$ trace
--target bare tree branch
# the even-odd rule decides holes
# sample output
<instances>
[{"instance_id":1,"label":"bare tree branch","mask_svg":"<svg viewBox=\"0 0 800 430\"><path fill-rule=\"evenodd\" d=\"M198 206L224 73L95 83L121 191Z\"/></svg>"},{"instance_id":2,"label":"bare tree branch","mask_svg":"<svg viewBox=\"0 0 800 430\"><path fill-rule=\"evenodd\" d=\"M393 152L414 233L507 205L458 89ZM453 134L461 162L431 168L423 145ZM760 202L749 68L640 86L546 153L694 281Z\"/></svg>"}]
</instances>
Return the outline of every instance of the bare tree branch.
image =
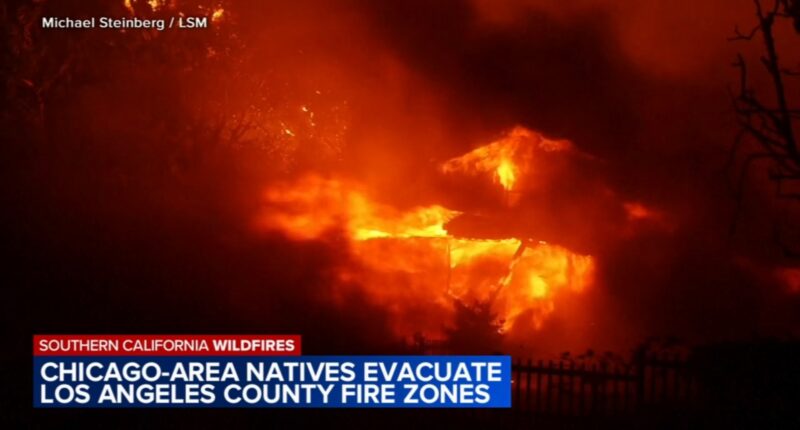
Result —
<instances>
[{"instance_id":1,"label":"bare tree branch","mask_svg":"<svg viewBox=\"0 0 800 430\"><path fill-rule=\"evenodd\" d=\"M734 188L737 206L732 232L735 230L743 203L744 191L750 171L757 162L766 162L769 180L775 183L775 197L784 200L800 201L800 192L784 190L784 183L791 181L800 181L800 157L795 129L800 118L800 110L790 106L783 77L800 76L800 70L782 66L775 38L774 29L777 21L783 19L792 21L796 30L800 34L800 0L773 0L769 7L764 3L768 0L753 0L758 24L749 33L743 33L737 26L728 41L751 41L758 37L763 41L764 53L759 59L766 72L774 99L770 102L764 102L752 87L749 67L743 55L738 54L732 66L739 70L738 93L731 93L732 101L740 131L732 145L726 166L730 169L736 164L735 159L741 155L745 157L740 165ZM750 148L746 143L752 143L754 148L745 152L743 148ZM783 249L789 249L788 245L779 240Z\"/></svg>"}]
</instances>

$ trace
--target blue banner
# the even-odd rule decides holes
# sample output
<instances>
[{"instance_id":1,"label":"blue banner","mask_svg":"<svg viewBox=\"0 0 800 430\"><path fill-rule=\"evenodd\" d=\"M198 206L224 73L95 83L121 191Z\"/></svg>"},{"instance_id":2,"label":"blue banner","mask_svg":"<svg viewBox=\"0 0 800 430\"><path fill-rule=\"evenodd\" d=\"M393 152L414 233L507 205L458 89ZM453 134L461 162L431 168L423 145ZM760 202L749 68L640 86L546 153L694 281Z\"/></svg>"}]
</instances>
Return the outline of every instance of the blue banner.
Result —
<instances>
[{"instance_id":1,"label":"blue banner","mask_svg":"<svg viewBox=\"0 0 800 430\"><path fill-rule=\"evenodd\" d=\"M304 408L507 408L511 406L511 356L306 356L284 357L118 357L34 357L34 406L41 408L115 408L123 407L174 408Z\"/></svg>"}]
</instances>

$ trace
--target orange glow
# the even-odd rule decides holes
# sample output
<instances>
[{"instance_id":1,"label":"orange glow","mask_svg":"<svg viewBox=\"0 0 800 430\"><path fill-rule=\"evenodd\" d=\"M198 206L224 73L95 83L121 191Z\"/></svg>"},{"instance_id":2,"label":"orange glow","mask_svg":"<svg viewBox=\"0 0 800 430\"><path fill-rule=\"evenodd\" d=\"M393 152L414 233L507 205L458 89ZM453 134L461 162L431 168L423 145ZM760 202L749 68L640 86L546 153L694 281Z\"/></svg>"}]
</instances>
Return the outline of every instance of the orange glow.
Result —
<instances>
[{"instance_id":1,"label":"orange glow","mask_svg":"<svg viewBox=\"0 0 800 430\"><path fill-rule=\"evenodd\" d=\"M223 17L225 12L223 8L219 7L220 8L217 8L212 12L211 19L212 22L216 22L220 21Z\"/></svg>"},{"instance_id":2,"label":"orange glow","mask_svg":"<svg viewBox=\"0 0 800 430\"><path fill-rule=\"evenodd\" d=\"M161 9L166 5L167 1L165 0L145 0L144 2L148 5L153 12L155 12ZM135 14L135 9L133 4L136 0L123 0L123 5L131 14Z\"/></svg>"},{"instance_id":3,"label":"orange glow","mask_svg":"<svg viewBox=\"0 0 800 430\"><path fill-rule=\"evenodd\" d=\"M461 213L436 205L401 210L373 200L362 186L348 181L309 176L294 183L270 188L265 193L266 208L258 219L259 228L268 231L278 231L295 240L325 240L345 248L353 259L352 264L338 268L337 277L343 283L362 290L372 301L386 309L398 335L407 336L420 332L432 337L441 336L443 330L453 319L456 300L464 304L489 303L505 331L515 326L540 329L548 316L554 312L557 298L562 292L580 292L591 283L594 264L592 257L575 254L560 246L512 238L495 240L468 239L451 236L445 225Z\"/></svg>"},{"instance_id":4,"label":"orange glow","mask_svg":"<svg viewBox=\"0 0 800 430\"><path fill-rule=\"evenodd\" d=\"M660 216L659 214L640 203L636 202L630 202L622 204L627 214L628 219L632 221L659 218Z\"/></svg>"},{"instance_id":5,"label":"orange glow","mask_svg":"<svg viewBox=\"0 0 800 430\"><path fill-rule=\"evenodd\" d=\"M266 193L266 199L269 204L284 209L267 213L262 220L266 225L281 230L294 239L306 240L318 238L334 229L341 229L348 236L355 240L364 240L378 238L445 237L447 234L444 228L445 223L455 217L459 213L439 206L423 207L404 212L385 205L376 204L368 199L363 189L355 184L334 180L328 180L315 176L309 176L293 185L271 188Z\"/></svg>"},{"instance_id":6,"label":"orange glow","mask_svg":"<svg viewBox=\"0 0 800 430\"><path fill-rule=\"evenodd\" d=\"M665 231L673 231L676 227L675 223L663 212L638 202L626 202L621 205L625 212L627 220L629 224L625 234L635 234L636 226L640 227L645 226Z\"/></svg>"},{"instance_id":7,"label":"orange glow","mask_svg":"<svg viewBox=\"0 0 800 430\"><path fill-rule=\"evenodd\" d=\"M564 140L552 140L523 127L516 127L506 136L485 146L479 147L464 155L450 160L442 165L442 171L446 173L460 172L474 175L487 173L491 174L494 182L500 184L504 190L511 191L515 189L521 176L529 174L534 153L537 150L546 152L563 151L571 149L571 143Z\"/></svg>"}]
</instances>

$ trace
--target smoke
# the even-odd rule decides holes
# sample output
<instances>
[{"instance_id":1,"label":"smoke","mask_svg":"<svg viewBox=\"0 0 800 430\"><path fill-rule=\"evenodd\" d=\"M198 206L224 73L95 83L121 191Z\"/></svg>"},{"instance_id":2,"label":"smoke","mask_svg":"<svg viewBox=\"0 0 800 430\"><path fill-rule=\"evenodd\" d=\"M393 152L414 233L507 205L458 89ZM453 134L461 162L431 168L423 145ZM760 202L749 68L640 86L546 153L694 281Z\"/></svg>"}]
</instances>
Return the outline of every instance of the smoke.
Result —
<instances>
[{"instance_id":1,"label":"smoke","mask_svg":"<svg viewBox=\"0 0 800 430\"><path fill-rule=\"evenodd\" d=\"M359 26L370 46L365 58L356 53L345 61L345 70L370 71L363 93L353 98L354 116L346 160L354 163L347 169L397 205L447 201L463 205L471 193L438 183L430 174L432 165L492 140L519 123L555 138L568 139L596 161L579 163L558 176L536 219L550 242L589 247L597 254L601 273L598 287L588 294L583 308L556 316L548 335L528 334L532 344L542 345L554 338L562 341L545 349L597 344L628 346L647 336L675 334L689 341L792 332L797 324L792 308L775 283L742 261L764 261L769 227L730 236L735 204L726 185L725 159L735 133L726 86L737 77L729 69L729 60L738 47L725 42L735 24L748 25L751 5L720 2L694 4L586 1L564 7L553 2L412 2L397 4L356 2ZM640 202L662 214L668 226L639 225L633 234L624 234L625 215L619 211L619 202Z\"/></svg>"},{"instance_id":2,"label":"smoke","mask_svg":"<svg viewBox=\"0 0 800 430\"><path fill-rule=\"evenodd\" d=\"M306 346L329 352L396 350L388 314L353 287L340 297L332 273L352 256L334 241L301 243L278 236L254 236L250 226L265 186L310 170L350 177L369 187L383 202L400 208L441 203L459 209L469 206L474 189L442 179L438 164L493 140L518 124L573 143L585 157L568 160L537 199L521 202L517 222L530 225L550 242L592 252L598 265L597 284L553 316L538 333L512 333L515 345L549 352L590 347L624 349L648 336L674 334L693 341L791 331L797 327L797 297L784 295L761 267L771 256L759 248L765 228L734 237L729 232L735 206L725 185L724 161L735 131L726 93L731 48L724 40L736 22L747 22L750 8L725 2L582 2L526 1L411 1L397 2L352 1L240 2L228 5L228 30L161 41L157 51L145 40L42 36L42 46L57 47L86 42L88 71L77 69L75 81L60 82L34 132L12 136L15 165L3 187L18 210L7 215L16 252L18 295L30 312L8 311L33 331L279 331L304 333ZM254 120L253 130L235 143L228 128L215 128L216 120L235 117ZM634 201L660 214L662 222L631 222L622 205ZM221 149L212 143L223 138L232 141ZM169 46L191 47L177 55ZM14 134L8 121L3 134Z\"/></svg>"}]
</instances>

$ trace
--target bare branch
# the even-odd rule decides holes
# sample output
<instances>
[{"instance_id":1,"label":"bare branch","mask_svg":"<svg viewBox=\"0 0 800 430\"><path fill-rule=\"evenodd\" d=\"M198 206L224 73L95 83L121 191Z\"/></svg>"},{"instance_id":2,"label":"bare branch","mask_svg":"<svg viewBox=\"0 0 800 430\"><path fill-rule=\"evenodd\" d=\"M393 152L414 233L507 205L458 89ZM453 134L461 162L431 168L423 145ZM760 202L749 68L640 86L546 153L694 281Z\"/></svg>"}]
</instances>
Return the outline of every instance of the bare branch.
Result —
<instances>
[{"instance_id":1,"label":"bare branch","mask_svg":"<svg viewBox=\"0 0 800 430\"><path fill-rule=\"evenodd\" d=\"M752 40L757 33L760 27L756 26L751 30L747 33L742 33L737 25L734 29L734 36L727 38L728 41L748 41Z\"/></svg>"},{"instance_id":2,"label":"bare branch","mask_svg":"<svg viewBox=\"0 0 800 430\"><path fill-rule=\"evenodd\" d=\"M740 53L732 65L739 70L738 94L729 90L740 131L735 138L726 163L726 170L732 169L740 155L744 157L732 185L736 201L736 208L730 233L735 232L744 203L745 188L752 168L760 162L765 162L768 169L768 179L775 184L775 198L783 200L800 201L800 194L793 185L791 190L784 189L784 183L800 181L800 160L795 133L796 121L800 119L800 109L794 109L789 106L783 78L800 76L800 69L781 66L774 34L774 27L777 19L791 19L800 34L800 1L774 0L768 8L762 0L754 0L758 25L746 34L736 27L731 41L751 41L759 35L764 43L764 53L759 59L767 73L768 81L774 93L774 102L764 102L751 86L748 63ZM777 242L787 255L790 248L781 237L781 233L777 233ZM745 145L753 142L753 149Z\"/></svg>"}]
</instances>

